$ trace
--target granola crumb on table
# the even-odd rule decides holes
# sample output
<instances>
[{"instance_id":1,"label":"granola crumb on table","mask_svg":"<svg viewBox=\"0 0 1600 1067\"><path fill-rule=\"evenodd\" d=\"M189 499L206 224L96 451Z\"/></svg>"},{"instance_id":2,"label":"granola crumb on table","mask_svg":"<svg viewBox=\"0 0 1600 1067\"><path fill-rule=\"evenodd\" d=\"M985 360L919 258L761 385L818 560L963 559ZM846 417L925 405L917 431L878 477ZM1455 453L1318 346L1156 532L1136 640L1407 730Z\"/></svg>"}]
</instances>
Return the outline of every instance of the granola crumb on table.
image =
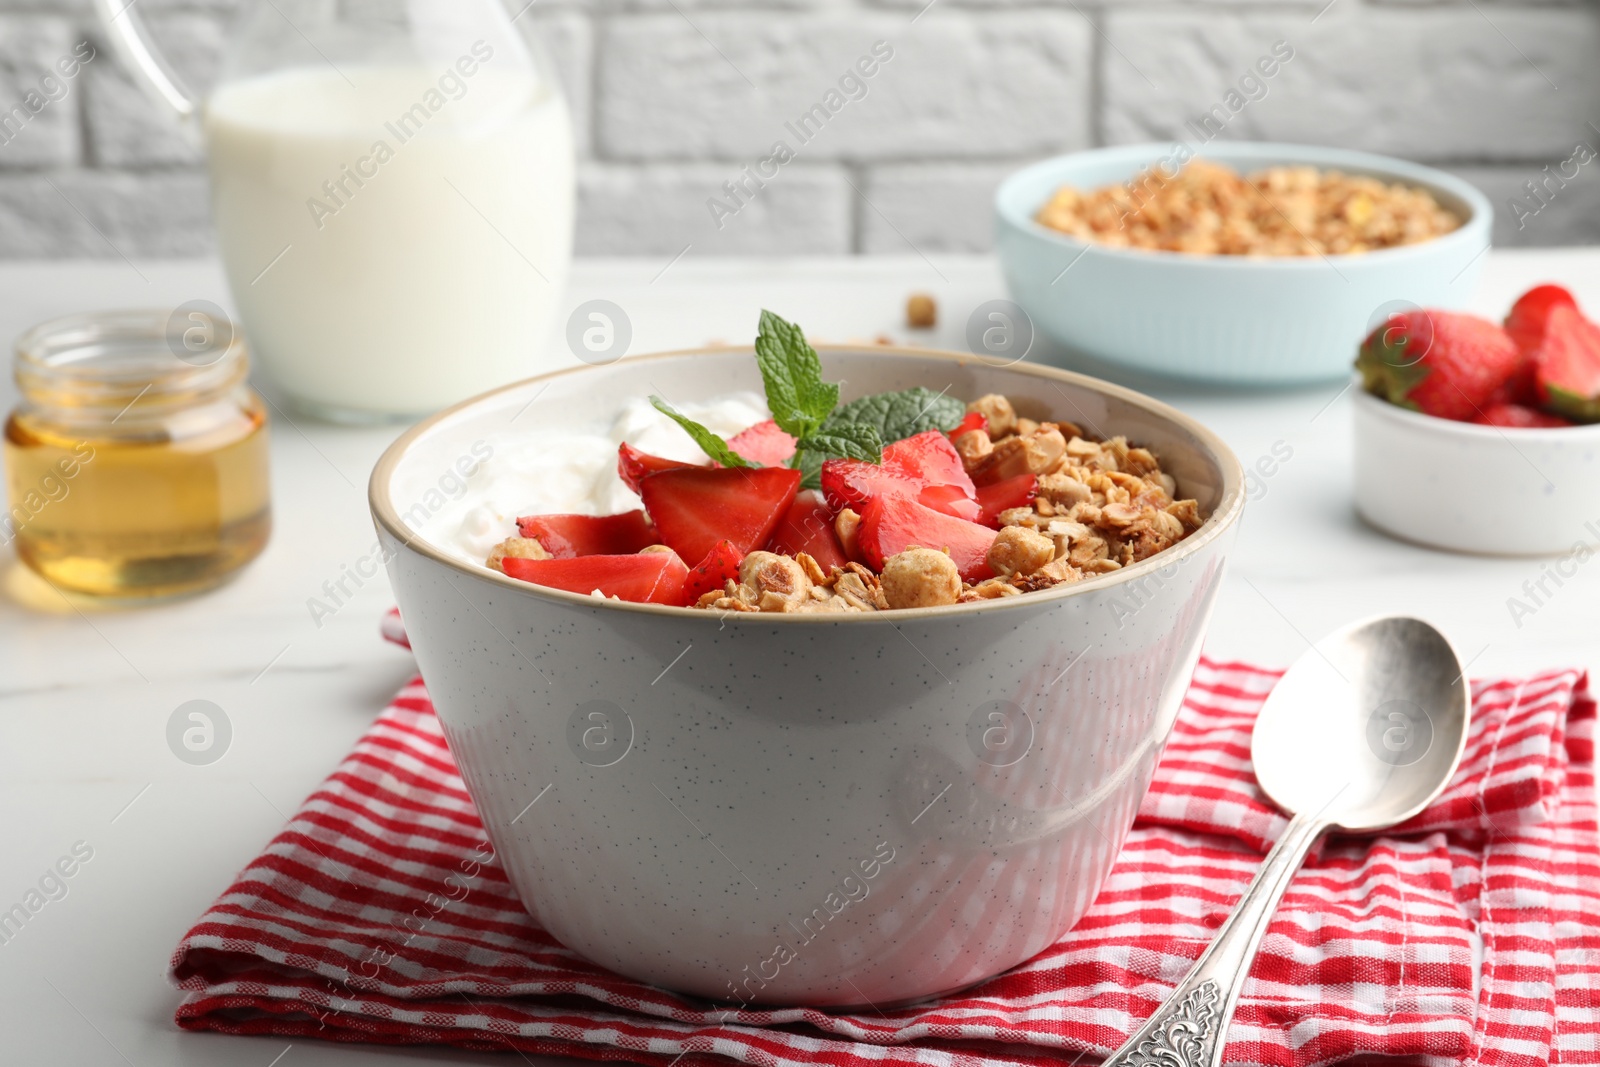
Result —
<instances>
[{"instance_id":1,"label":"granola crumb on table","mask_svg":"<svg viewBox=\"0 0 1600 1067\"><path fill-rule=\"evenodd\" d=\"M937 325L937 303L933 297L924 293L915 293L908 298L906 308L907 326L914 329L931 329Z\"/></svg>"},{"instance_id":2,"label":"granola crumb on table","mask_svg":"<svg viewBox=\"0 0 1600 1067\"><path fill-rule=\"evenodd\" d=\"M1120 437L1098 442L1069 422L1041 422L1018 416L1008 397L989 395L970 402L968 411L983 414L989 427L959 434L952 442L973 482L981 487L1029 474L1037 477L1038 495L1031 505L1005 510L987 560L996 577L964 584L948 553L932 546L910 547L886 560L881 576L856 561L825 573L815 559L802 552L793 557L766 551L751 552L739 566L739 579L702 596L696 607L722 611L789 613L852 613L982 602L1070 584L1132 565L1180 542L1204 522L1195 499L1174 500L1176 481L1162 469L1155 454ZM861 516L847 507L834 518L834 530L847 554L856 557Z\"/></svg>"}]
</instances>

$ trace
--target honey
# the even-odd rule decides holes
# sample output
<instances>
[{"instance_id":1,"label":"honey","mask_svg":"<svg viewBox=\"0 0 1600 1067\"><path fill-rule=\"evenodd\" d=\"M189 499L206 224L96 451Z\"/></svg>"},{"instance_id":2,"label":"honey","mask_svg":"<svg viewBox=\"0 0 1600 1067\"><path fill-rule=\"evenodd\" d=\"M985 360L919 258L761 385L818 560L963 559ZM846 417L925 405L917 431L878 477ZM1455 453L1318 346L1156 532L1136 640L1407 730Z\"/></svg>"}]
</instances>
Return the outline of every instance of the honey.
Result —
<instances>
[{"instance_id":1,"label":"honey","mask_svg":"<svg viewBox=\"0 0 1600 1067\"><path fill-rule=\"evenodd\" d=\"M245 383L249 360L227 321L201 315L202 327L168 329L169 315L157 312L120 312L77 317L39 326L18 341L16 376L24 399L4 427L9 512L0 520L0 538L11 542L20 560L58 590L119 599L161 597L195 592L218 584L262 552L270 533L268 434L263 402Z\"/></svg>"}]
</instances>

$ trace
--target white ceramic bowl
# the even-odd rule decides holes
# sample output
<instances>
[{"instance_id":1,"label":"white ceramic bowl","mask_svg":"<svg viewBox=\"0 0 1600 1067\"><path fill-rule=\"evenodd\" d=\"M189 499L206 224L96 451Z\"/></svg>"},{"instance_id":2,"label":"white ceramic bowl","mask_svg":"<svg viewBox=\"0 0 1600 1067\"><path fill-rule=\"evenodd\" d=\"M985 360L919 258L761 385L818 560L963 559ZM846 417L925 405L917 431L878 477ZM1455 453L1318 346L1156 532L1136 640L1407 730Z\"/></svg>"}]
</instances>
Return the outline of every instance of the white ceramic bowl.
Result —
<instances>
[{"instance_id":1,"label":"white ceramic bowl","mask_svg":"<svg viewBox=\"0 0 1600 1067\"><path fill-rule=\"evenodd\" d=\"M1424 187L1467 220L1458 230L1430 242L1354 255L1259 258L1120 249L1085 242L1034 222L1034 215L1062 184L1086 190L1127 181L1174 150L1171 144L1142 144L1078 152L1039 162L1010 176L996 191L996 249L1014 299L1043 331L1069 350L1107 363L1170 377L1250 384L1285 384L1340 379L1347 376L1353 353L1380 310L1404 303L1437 308L1461 308L1472 293L1490 233L1493 211L1487 199L1468 183L1442 171L1383 156L1331 148L1269 143L1211 142L1199 155L1246 172L1280 164L1305 164Z\"/></svg>"},{"instance_id":2,"label":"white ceramic bowl","mask_svg":"<svg viewBox=\"0 0 1600 1067\"><path fill-rule=\"evenodd\" d=\"M429 482L473 441L510 449L519 424L578 424L613 414L625 397L652 391L688 401L761 385L748 348L661 355L534 378L457 406L409 430L379 461L370 484L371 504L409 636L462 774L508 875L533 916L567 947L612 970L684 993L722 1000L815 1005L893 1004L971 985L1031 957L1063 934L1092 903L1133 820L1190 678L1243 502L1241 466L1219 438L1169 406L1112 385L1051 369L988 367L967 357L933 352L823 348L825 369L852 396L922 384L967 397L1002 391L1028 416L1069 418L1149 445L1210 519L1185 542L1144 563L1076 586L981 604L855 616L732 614L613 602L533 586L458 560L408 531L397 487Z\"/></svg>"},{"instance_id":3,"label":"white ceramic bowl","mask_svg":"<svg viewBox=\"0 0 1600 1067\"><path fill-rule=\"evenodd\" d=\"M1464 552L1500 555L1556 555L1573 553L1578 545L1600 546L1600 424L1568 428L1528 429L1486 427L1429 416L1398 407L1363 390L1358 382L1354 387L1354 480L1357 510L1371 524L1391 534L1424 545Z\"/></svg>"}]
</instances>

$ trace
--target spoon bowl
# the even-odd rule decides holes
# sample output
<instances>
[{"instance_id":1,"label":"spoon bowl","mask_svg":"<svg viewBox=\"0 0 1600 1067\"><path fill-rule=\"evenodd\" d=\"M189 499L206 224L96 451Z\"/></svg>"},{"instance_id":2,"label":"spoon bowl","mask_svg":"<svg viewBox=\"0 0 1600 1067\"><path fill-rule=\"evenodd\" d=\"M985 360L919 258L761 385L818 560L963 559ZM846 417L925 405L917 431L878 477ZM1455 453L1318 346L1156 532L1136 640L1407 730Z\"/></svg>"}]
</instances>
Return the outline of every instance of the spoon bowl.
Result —
<instances>
[{"instance_id":1,"label":"spoon bowl","mask_svg":"<svg viewBox=\"0 0 1600 1067\"><path fill-rule=\"evenodd\" d=\"M1388 616L1354 623L1323 639L1282 677L1261 710L1252 739L1252 760L1260 786L1279 807L1290 813L1320 814L1324 820L1343 831L1370 832L1398 824L1422 811L1454 773L1465 744L1470 711L1470 690L1457 654L1446 637L1430 624L1412 617Z\"/></svg>"}]
</instances>

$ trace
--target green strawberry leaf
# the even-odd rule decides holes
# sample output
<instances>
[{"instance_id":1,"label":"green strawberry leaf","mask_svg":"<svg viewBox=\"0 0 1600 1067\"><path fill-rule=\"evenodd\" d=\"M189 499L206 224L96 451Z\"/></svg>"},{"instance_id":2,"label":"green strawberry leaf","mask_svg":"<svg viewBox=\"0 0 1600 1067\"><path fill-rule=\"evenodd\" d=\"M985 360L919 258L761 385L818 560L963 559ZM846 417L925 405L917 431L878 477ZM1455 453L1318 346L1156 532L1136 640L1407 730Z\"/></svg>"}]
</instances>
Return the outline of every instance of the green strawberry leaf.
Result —
<instances>
[{"instance_id":1,"label":"green strawberry leaf","mask_svg":"<svg viewBox=\"0 0 1600 1067\"><path fill-rule=\"evenodd\" d=\"M838 404L839 390L837 383L823 382L820 358L807 341L800 327L764 309L761 314L758 337L755 343L756 357L764 382L768 406L778 427L798 439L808 438L819 429Z\"/></svg>"},{"instance_id":2,"label":"green strawberry leaf","mask_svg":"<svg viewBox=\"0 0 1600 1067\"><path fill-rule=\"evenodd\" d=\"M1411 340L1405 323L1397 316L1379 327L1361 344L1355 365L1367 391L1396 405L1415 410L1419 407L1409 396L1432 371L1425 359L1429 345L1424 341L1420 352L1409 352Z\"/></svg>"},{"instance_id":3,"label":"green strawberry leaf","mask_svg":"<svg viewBox=\"0 0 1600 1067\"><path fill-rule=\"evenodd\" d=\"M672 419L684 429L709 458L725 467L736 468L750 468L756 466L732 450L723 439L699 423L683 415L659 397L652 395L649 399L655 408Z\"/></svg>"},{"instance_id":4,"label":"green strawberry leaf","mask_svg":"<svg viewBox=\"0 0 1600 1067\"><path fill-rule=\"evenodd\" d=\"M1587 397L1575 391L1551 384L1546 384L1547 395L1545 406L1550 412L1580 423L1591 423L1600 422L1600 397Z\"/></svg>"}]
</instances>

